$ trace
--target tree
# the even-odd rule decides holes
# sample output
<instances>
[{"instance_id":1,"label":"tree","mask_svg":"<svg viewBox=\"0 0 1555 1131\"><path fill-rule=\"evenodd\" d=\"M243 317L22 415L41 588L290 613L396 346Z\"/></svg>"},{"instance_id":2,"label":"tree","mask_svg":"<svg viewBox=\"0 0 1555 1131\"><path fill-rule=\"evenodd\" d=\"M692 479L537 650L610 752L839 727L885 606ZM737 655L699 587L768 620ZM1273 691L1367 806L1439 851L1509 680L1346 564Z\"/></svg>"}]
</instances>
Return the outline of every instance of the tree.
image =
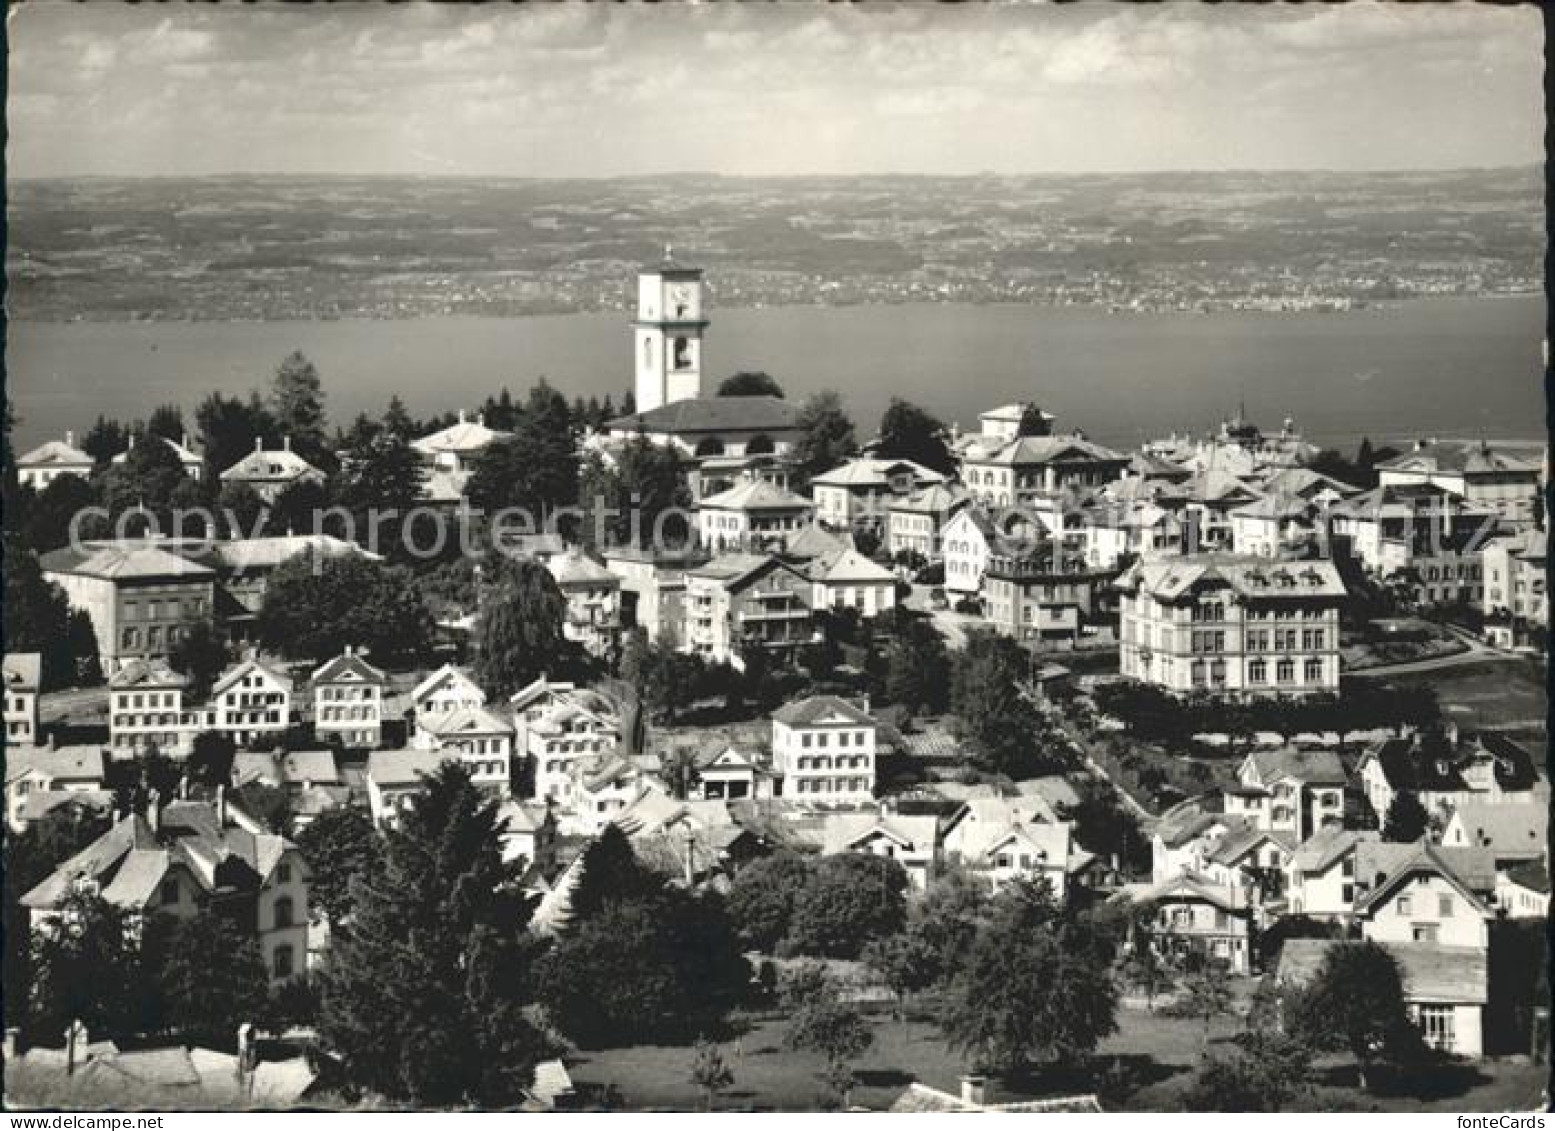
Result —
<instances>
[{"instance_id":1,"label":"tree","mask_svg":"<svg viewBox=\"0 0 1555 1131\"><path fill-rule=\"evenodd\" d=\"M513 435L488 444L477 457L465 491L474 505L494 511L507 507L527 508L536 529L546 526L557 508L572 506L578 498L580 460L578 455L576 425L565 398L543 380L532 389Z\"/></svg>"},{"instance_id":2,"label":"tree","mask_svg":"<svg viewBox=\"0 0 1555 1131\"><path fill-rule=\"evenodd\" d=\"M195 417L201 446L206 464L206 478L214 482L221 473L236 464L255 449L256 440L272 445L279 441L281 429L274 417L256 392L251 392L247 400L212 393L197 407Z\"/></svg>"},{"instance_id":3,"label":"tree","mask_svg":"<svg viewBox=\"0 0 1555 1131\"><path fill-rule=\"evenodd\" d=\"M934 984L940 973L940 955L929 939L919 932L909 931L872 940L864 947L862 958L864 963L896 997L897 1013L900 1018L908 995L927 989Z\"/></svg>"},{"instance_id":4,"label":"tree","mask_svg":"<svg viewBox=\"0 0 1555 1131\"><path fill-rule=\"evenodd\" d=\"M175 642L169 656L170 666L188 678L190 682L185 694L190 702L202 702L206 699L215 680L233 661L233 653L225 637L207 622L199 621L189 626Z\"/></svg>"},{"instance_id":5,"label":"tree","mask_svg":"<svg viewBox=\"0 0 1555 1131\"><path fill-rule=\"evenodd\" d=\"M948 1042L983 1070L1012 1071L1040 1060L1061 1065L1075 1063L1115 1029L1116 986L1110 974L1113 944L1085 919L1062 916L1046 881L1017 880L1000 891L988 922L980 927L961 968L947 991L942 1027Z\"/></svg>"},{"instance_id":6,"label":"tree","mask_svg":"<svg viewBox=\"0 0 1555 1131\"><path fill-rule=\"evenodd\" d=\"M34 1035L54 1042L72 1022L81 1021L92 1032L112 1037L138 1032L142 1025L144 984L140 955L126 911L95 894L72 890L61 899L54 928L35 931L32 941L31 1027Z\"/></svg>"},{"instance_id":7,"label":"tree","mask_svg":"<svg viewBox=\"0 0 1555 1131\"><path fill-rule=\"evenodd\" d=\"M1123 966L1123 974L1128 981L1146 996L1147 1011L1153 1012L1154 999L1173 984L1172 972L1152 946L1146 945L1136 945L1130 952Z\"/></svg>"},{"instance_id":8,"label":"tree","mask_svg":"<svg viewBox=\"0 0 1555 1131\"><path fill-rule=\"evenodd\" d=\"M814 867L810 859L788 851L781 851L751 862L739 870L732 881L727 898L727 908L744 944L754 949L770 953L787 937L797 901L812 878Z\"/></svg>"},{"instance_id":9,"label":"tree","mask_svg":"<svg viewBox=\"0 0 1555 1131\"><path fill-rule=\"evenodd\" d=\"M1078 803L1072 806L1060 806L1062 819L1074 822L1074 839L1087 851L1105 858L1115 858L1125 868L1142 872L1150 867L1151 841L1141 830L1134 814L1120 803L1117 793L1106 783L1088 779L1080 786Z\"/></svg>"},{"instance_id":10,"label":"tree","mask_svg":"<svg viewBox=\"0 0 1555 1131\"><path fill-rule=\"evenodd\" d=\"M486 583L483 587L472 640L476 651L475 676L491 697L510 694L545 673L556 675L576 665L578 648L564 637L563 622L566 612L566 601L550 572L534 561L496 556L488 560Z\"/></svg>"},{"instance_id":11,"label":"tree","mask_svg":"<svg viewBox=\"0 0 1555 1131\"><path fill-rule=\"evenodd\" d=\"M73 520L88 508L100 505L102 496L95 482L76 475L60 475L47 484L34 498L26 516L25 525L13 525L12 529L24 529L26 546L41 552L65 546L70 540ZM94 537L107 533L105 529L92 528L81 522L76 525L77 536Z\"/></svg>"},{"instance_id":12,"label":"tree","mask_svg":"<svg viewBox=\"0 0 1555 1131\"><path fill-rule=\"evenodd\" d=\"M254 934L242 931L231 918L211 911L186 919L157 918L149 928L146 946L168 1021L188 1044L225 1049L234 1046L238 1025L263 1021L269 997L267 972Z\"/></svg>"},{"instance_id":13,"label":"tree","mask_svg":"<svg viewBox=\"0 0 1555 1131\"><path fill-rule=\"evenodd\" d=\"M1299 1041L1273 1029L1252 1029L1236 1038L1237 1052L1229 1058L1205 1057L1182 1098L1183 1110L1195 1112L1281 1112L1310 1088L1311 1051Z\"/></svg>"},{"instance_id":14,"label":"tree","mask_svg":"<svg viewBox=\"0 0 1555 1131\"><path fill-rule=\"evenodd\" d=\"M892 632L886 645L885 700L902 705L912 716L924 711L941 713L948 704L951 675L951 662L943 637L931 623L898 608L892 612L893 620L881 627Z\"/></svg>"},{"instance_id":15,"label":"tree","mask_svg":"<svg viewBox=\"0 0 1555 1131\"><path fill-rule=\"evenodd\" d=\"M1231 1011L1234 1000L1227 971L1223 963L1211 959L1200 963L1184 977L1181 983L1183 994L1173 1006L1174 1013L1199 1019L1203 1022L1202 1047L1207 1049L1214 1019Z\"/></svg>"},{"instance_id":16,"label":"tree","mask_svg":"<svg viewBox=\"0 0 1555 1131\"><path fill-rule=\"evenodd\" d=\"M187 433L181 407L175 404L158 405L152 412L145 425L144 436L146 441L158 438L182 443Z\"/></svg>"},{"instance_id":17,"label":"tree","mask_svg":"<svg viewBox=\"0 0 1555 1131\"><path fill-rule=\"evenodd\" d=\"M704 1039L699 1039L694 1047L690 1080L705 1096L706 1111L711 1111L717 1094L734 1084L734 1076L717 1045Z\"/></svg>"},{"instance_id":18,"label":"tree","mask_svg":"<svg viewBox=\"0 0 1555 1131\"><path fill-rule=\"evenodd\" d=\"M354 553L331 555L304 551L278 566L266 588L258 619L259 637L264 646L290 659L304 659L317 663L341 653L347 644L363 648L382 661L419 658L430 650L434 626L410 572Z\"/></svg>"},{"instance_id":19,"label":"tree","mask_svg":"<svg viewBox=\"0 0 1555 1131\"><path fill-rule=\"evenodd\" d=\"M795 953L821 957L856 958L870 940L899 931L905 922L906 873L896 860L871 854L845 853L822 858L816 863L810 880L795 898L788 941Z\"/></svg>"},{"instance_id":20,"label":"tree","mask_svg":"<svg viewBox=\"0 0 1555 1131\"><path fill-rule=\"evenodd\" d=\"M129 431L118 421L99 415L96 421L84 436L80 449L92 457L95 463L99 468L107 466L113 457L126 450L128 446Z\"/></svg>"},{"instance_id":21,"label":"tree","mask_svg":"<svg viewBox=\"0 0 1555 1131\"><path fill-rule=\"evenodd\" d=\"M611 466L593 452L583 463L580 478L580 504L585 513L579 536L584 545L664 546L685 543L691 533L687 518L693 503L680 457L672 447L656 444L640 433L619 450Z\"/></svg>"},{"instance_id":22,"label":"tree","mask_svg":"<svg viewBox=\"0 0 1555 1131\"><path fill-rule=\"evenodd\" d=\"M1407 1016L1399 964L1384 946L1370 940L1336 943L1329 947L1311 983L1304 987L1288 989L1284 1004L1290 1033L1316 1049L1345 1049L1356 1061L1359 1086L1365 1090L1370 1067L1379 1057L1396 1060L1405 1059L1419 1050L1419 1036Z\"/></svg>"},{"instance_id":23,"label":"tree","mask_svg":"<svg viewBox=\"0 0 1555 1131\"><path fill-rule=\"evenodd\" d=\"M1411 843L1419 840L1430 828L1430 815L1413 792L1401 791L1396 793L1387 810L1382 830L1382 837L1386 842Z\"/></svg>"},{"instance_id":24,"label":"tree","mask_svg":"<svg viewBox=\"0 0 1555 1131\"><path fill-rule=\"evenodd\" d=\"M729 917L715 893L696 894L671 885L638 861L622 833L612 828L585 852L582 875L572 894L570 919L556 946L541 961L537 976L541 999L553 1024L569 1039L584 1047L664 1041L709 1030L745 995L750 973Z\"/></svg>"},{"instance_id":25,"label":"tree","mask_svg":"<svg viewBox=\"0 0 1555 1131\"><path fill-rule=\"evenodd\" d=\"M1025 404L1017 428L1017 435L1024 437L1043 437L1051 434L1051 419L1035 404Z\"/></svg>"},{"instance_id":26,"label":"tree","mask_svg":"<svg viewBox=\"0 0 1555 1131\"><path fill-rule=\"evenodd\" d=\"M123 463L114 464L103 475L101 481L103 504L115 519L128 511L145 509L153 515L162 531L171 532L171 514L176 490L187 481L187 474L177 455L163 442L141 440L130 449Z\"/></svg>"},{"instance_id":27,"label":"tree","mask_svg":"<svg viewBox=\"0 0 1555 1131\"><path fill-rule=\"evenodd\" d=\"M379 541L377 545L368 544L368 550L398 558L406 548L404 537L395 537L402 532L406 515L420 504L426 472L422 457L402 435L384 429L371 439L348 448L346 463L339 487L340 502L352 512L357 530L357 540ZM397 511L396 522L374 524L374 517L386 515ZM382 540L379 531L386 524L387 542Z\"/></svg>"},{"instance_id":28,"label":"tree","mask_svg":"<svg viewBox=\"0 0 1555 1131\"><path fill-rule=\"evenodd\" d=\"M203 731L194 738L186 765L186 770L192 782L212 787L230 785L237 747L231 736L224 731Z\"/></svg>"},{"instance_id":29,"label":"tree","mask_svg":"<svg viewBox=\"0 0 1555 1131\"><path fill-rule=\"evenodd\" d=\"M336 806L319 814L297 833L295 840L309 866L309 903L321 909L333 928L348 923L354 911L356 898L353 886L360 876L364 880L376 874L381 864L381 845L378 831L368 814L359 806Z\"/></svg>"},{"instance_id":30,"label":"tree","mask_svg":"<svg viewBox=\"0 0 1555 1131\"><path fill-rule=\"evenodd\" d=\"M878 458L910 460L930 469L947 475L954 472L955 462L945 441L945 425L918 406L900 398L893 398L881 419L877 452Z\"/></svg>"},{"instance_id":31,"label":"tree","mask_svg":"<svg viewBox=\"0 0 1555 1131\"><path fill-rule=\"evenodd\" d=\"M854 1078L853 1064L874 1042L873 1032L857 1009L840 1001L834 987L821 975L798 997L797 1005L784 1036L784 1045L792 1050L818 1052L825 1060L824 1080L830 1092L837 1096L844 1108L848 1106Z\"/></svg>"},{"instance_id":32,"label":"tree","mask_svg":"<svg viewBox=\"0 0 1555 1131\"><path fill-rule=\"evenodd\" d=\"M800 486L857 455L858 449L853 423L843 408L841 399L835 391L825 391L813 395L804 402L800 409L797 424L800 434L794 451Z\"/></svg>"},{"instance_id":33,"label":"tree","mask_svg":"<svg viewBox=\"0 0 1555 1131\"><path fill-rule=\"evenodd\" d=\"M283 437L289 437L293 450L315 466L329 466L333 461L327 442L327 432L322 383L316 366L298 350L283 359L274 376L271 391L271 409L275 422Z\"/></svg>"},{"instance_id":34,"label":"tree","mask_svg":"<svg viewBox=\"0 0 1555 1131\"><path fill-rule=\"evenodd\" d=\"M382 420L384 434L402 441L408 442L414 438L415 426L401 398L396 394L391 396Z\"/></svg>"},{"instance_id":35,"label":"tree","mask_svg":"<svg viewBox=\"0 0 1555 1131\"><path fill-rule=\"evenodd\" d=\"M45 579L37 555L13 545L7 538L4 548L4 597L0 607L6 649L12 652L38 652L41 656L41 679L45 690L66 686L71 682L76 667L70 647L70 608L64 591L57 585Z\"/></svg>"},{"instance_id":36,"label":"tree","mask_svg":"<svg viewBox=\"0 0 1555 1131\"><path fill-rule=\"evenodd\" d=\"M347 1079L394 1102L420 1107L470 1104L487 1107L516 1104L532 1083L534 1065L551 1050L524 1012L532 997L532 966L538 944L527 928L531 908L514 865L503 862L497 802L478 790L461 767L448 762L431 775L416 802L385 835L382 858L368 881L350 886L355 913L332 934L333 960L323 973L320 1030L341 1059Z\"/></svg>"},{"instance_id":37,"label":"tree","mask_svg":"<svg viewBox=\"0 0 1555 1131\"><path fill-rule=\"evenodd\" d=\"M724 379L718 387L716 395L720 397L766 396L780 398L784 398L784 391L777 381L765 372L755 371L740 371Z\"/></svg>"},{"instance_id":38,"label":"tree","mask_svg":"<svg viewBox=\"0 0 1555 1131\"><path fill-rule=\"evenodd\" d=\"M1066 768L1066 758L1055 743L1044 749L1039 742L1048 728L1022 689L1029 673L1030 657L1014 640L985 629L968 631L965 647L954 659L950 702L972 747L973 759L983 768L1018 780Z\"/></svg>"}]
</instances>

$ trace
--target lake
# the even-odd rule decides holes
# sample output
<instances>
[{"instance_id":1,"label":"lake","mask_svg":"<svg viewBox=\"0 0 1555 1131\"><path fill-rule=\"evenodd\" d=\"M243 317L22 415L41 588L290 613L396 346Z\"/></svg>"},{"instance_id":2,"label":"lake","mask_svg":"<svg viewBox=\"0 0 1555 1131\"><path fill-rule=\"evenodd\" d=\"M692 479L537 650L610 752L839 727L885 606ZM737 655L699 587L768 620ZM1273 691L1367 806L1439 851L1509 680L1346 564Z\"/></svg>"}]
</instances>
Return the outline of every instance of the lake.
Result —
<instances>
[{"instance_id":1,"label":"lake","mask_svg":"<svg viewBox=\"0 0 1555 1131\"><path fill-rule=\"evenodd\" d=\"M830 387L844 395L863 434L869 434L890 396L903 396L969 428L981 409L1018 399L1035 399L1069 426L1107 443L1127 446L1174 429L1203 432L1244 399L1249 416L1270 431L1288 415L1316 442L1353 449L1363 434L1376 438L1424 435L1543 439L1543 296L1423 299L1348 313L1116 314L1093 308L937 305L712 310L707 342L708 385L741 368L773 373L794 399ZM541 375L570 395L621 395L631 379L630 337L625 313L494 318L455 316L392 320L171 323L13 323L5 355L21 450L70 428L83 433L99 413L123 419L143 417L156 403L180 403L191 421L193 406L211 389L233 393L264 385L285 353L299 348L316 362L324 379L332 420L345 421L361 410L377 413L396 392L416 415L472 406L506 383L517 396Z\"/></svg>"}]
</instances>

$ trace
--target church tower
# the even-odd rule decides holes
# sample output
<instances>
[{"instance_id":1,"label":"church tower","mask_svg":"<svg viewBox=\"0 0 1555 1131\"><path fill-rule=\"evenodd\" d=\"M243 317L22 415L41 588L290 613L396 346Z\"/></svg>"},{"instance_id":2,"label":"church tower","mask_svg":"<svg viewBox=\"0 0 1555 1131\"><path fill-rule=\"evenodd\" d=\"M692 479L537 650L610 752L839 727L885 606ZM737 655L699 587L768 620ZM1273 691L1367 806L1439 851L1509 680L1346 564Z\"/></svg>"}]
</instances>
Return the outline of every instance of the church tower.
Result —
<instances>
[{"instance_id":1,"label":"church tower","mask_svg":"<svg viewBox=\"0 0 1555 1131\"><path fill-rule=\"evenodd\" d=\"M702 269L675 264L667 247L663 264L639 273L637 312L633 324L635 355L635 398L638 413L678 401L702 396L703 333L709 323L703 316Z\"/></svg>"}]
</instances>

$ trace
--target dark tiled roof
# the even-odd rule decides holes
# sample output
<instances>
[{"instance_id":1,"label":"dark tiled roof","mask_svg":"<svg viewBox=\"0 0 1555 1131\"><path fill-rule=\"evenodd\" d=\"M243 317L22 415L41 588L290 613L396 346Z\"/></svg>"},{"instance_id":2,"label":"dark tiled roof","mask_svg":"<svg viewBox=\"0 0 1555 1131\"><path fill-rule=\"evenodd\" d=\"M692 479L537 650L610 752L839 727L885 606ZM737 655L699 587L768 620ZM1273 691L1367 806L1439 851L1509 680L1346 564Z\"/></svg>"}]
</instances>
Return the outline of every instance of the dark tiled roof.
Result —
<instances>
[{"instance_id":1,"label":"dark tiled roof","mask_svg":"<svg viewBox=\"0 0 1555 1131\"><path fill-rule=\"evenodd\" d=\"M840 715L852 724L874 726L876 721L865 711L840 697L820 694L787 705L772 714L772 720L791 726L813 725L833 715Z\"/></svg>"},{"instance_id":2,"label":"dark tiled roof","mask_svg":"<svg viewBox=\"0 0 1555 1131\"><path fill-rule=\"evenodd\" d=\"M605 426L612 431L637 431L672 434L731 431L779 431L797 428L797 409L786 400L770 396L744 397L698 397L677 401L646 411L612 420Z\"/></svg>"}]
</instances>

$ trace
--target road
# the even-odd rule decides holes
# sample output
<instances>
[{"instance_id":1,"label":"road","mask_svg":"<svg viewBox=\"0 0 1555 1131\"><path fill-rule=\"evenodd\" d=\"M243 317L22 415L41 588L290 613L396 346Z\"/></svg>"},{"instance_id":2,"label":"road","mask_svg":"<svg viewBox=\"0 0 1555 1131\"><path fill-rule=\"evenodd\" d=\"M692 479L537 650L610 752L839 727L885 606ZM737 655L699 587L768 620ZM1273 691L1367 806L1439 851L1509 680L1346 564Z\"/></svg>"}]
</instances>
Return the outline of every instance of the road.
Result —
<instances>
[{"instance_id":1,"label":"road","mask_svg":"<svg viewBox=\"0 0 1555 1131\"><path fill-rule=\"evenodd\" d=\"M1358 677L1386 676L1427 672L1471 664L1496 661L1514 657L1515 653L1493 648L1470 634L1451 626L1444 626L1467 646L1465 651L1437 657L1414 661L1407 661L1356 670L1346 673Z\"/></svg>"}]
</instances>

